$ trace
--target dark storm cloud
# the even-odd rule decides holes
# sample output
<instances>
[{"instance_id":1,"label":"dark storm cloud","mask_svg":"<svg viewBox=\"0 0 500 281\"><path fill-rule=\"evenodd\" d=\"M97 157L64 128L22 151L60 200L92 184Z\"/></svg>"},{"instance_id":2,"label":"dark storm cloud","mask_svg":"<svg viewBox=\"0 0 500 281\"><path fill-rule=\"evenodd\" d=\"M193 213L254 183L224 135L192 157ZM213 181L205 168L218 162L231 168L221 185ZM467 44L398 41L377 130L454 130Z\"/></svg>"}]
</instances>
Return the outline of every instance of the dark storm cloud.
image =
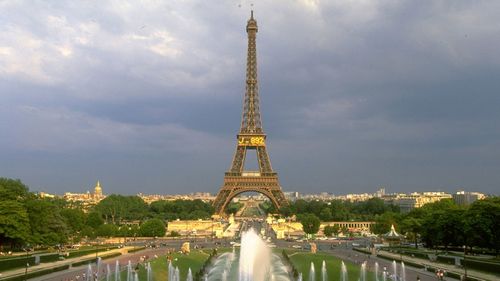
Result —
<instances>
[{"instance_id":1,"label":"dark storm cloud","mask_svg":"<svg viewBox=\"0 0 500 281\"><path fill-rule=\"evenodd\" d=\"M216 191L229 164L234 147L234 135L239 128L244 80L246 45L245 23L249 15L249 3L240 6L230 1L158 1L128 2L124 1L55 3L51 4L11 1L2 1L0 7L0 129L3 133L0 143L2 176L22 178L35 189L59 192L88 188L99 178L110 193ZM495 12L499 10L500 4L493 1L359 1L263 1L254 4L259 27L257 42L262 115L273 166L279 173L286 190L328 191L338 193L371 191L383 184L390 191L469 189L495 193L500 182L500 134L496 124L499 120L500 59L498 55L500 23Z\"/></svg>"}]
</instances>

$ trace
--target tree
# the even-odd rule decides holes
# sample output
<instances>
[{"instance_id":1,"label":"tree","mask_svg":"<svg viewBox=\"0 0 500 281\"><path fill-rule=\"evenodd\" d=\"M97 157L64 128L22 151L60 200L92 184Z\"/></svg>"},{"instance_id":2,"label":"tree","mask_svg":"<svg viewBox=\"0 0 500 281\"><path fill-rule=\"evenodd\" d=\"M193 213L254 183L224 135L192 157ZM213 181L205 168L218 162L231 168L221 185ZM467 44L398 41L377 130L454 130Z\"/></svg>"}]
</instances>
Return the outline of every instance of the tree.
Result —
<instances>
[{"instance_id":1,"label":"tree","mask_svg":"<svg viewBox=\"0 0 500 281\"><path fill-rule=\"evenodd\" d=\"M305 233L310 235L315 234L319 231L320 223L321 223L319 218L315 215L310 213L306 214L304 214L299 217L299 220L303 227L303 229Z\"/></svg>"},{"instance_id":2,"label":"tree","mask_svg":"<svg viewBox=\"0 0 500 281\"><path fill-rule=\"evenodd\" d=\"M289 207L291 206L282 206L279 211L280 214L284 217L289 217L293 215L293 212L291 208Z\"/></svg>"},{"instance_id":3,"label":"tree","mask_svg":"<svg viewBox=\"0 0 500 281\"><path fill-rule=\"evenodd\" d=\"M104 237L109 237L116 236L118 233L118 228L116 225L112 224L103 224L99 226L97 230L97 236Z\"/></svg>"},{"instance_id":4,"label":"tree","mask_svg":"<svg viewBox=\"0 0 500 281\"><path fill-rule=\"evenodd\" d=\"M0 200L0 250L2 249L5 241L9 241L12 243L26 241L29 236L30 228L28 214L25 206L21 203L14 200Z\"/></svg>"},{"instance_id":5,"label":"tree","mask_svg":"<svg viewBox=\"0 0 500 281\"><path fill-rule=\"evenodd\" d=\"M326 207L324 207L321 211L319 215L319 218L323 221L330 221L332 217L332 213L330 208Z\"/></svg>"},{"instance_id":6,"label":"tree","mask_svg":"<svg viewBox=\"0 0 500 281\"><path fill-rule=\"evenodd\" d=\"M30 239L33 244L52 245L61 244L67 241L68 231L66 223L59 210L58 206L49 199L38 198L34 198L27 201L26 203L29 219L31 232Z\"/></svg>"},{"instance_id":7,"label":"tree","mask_svg":"<svg viewBox=\"0 0 500 281\"><path fill-rule=\"evenodd\" d=\"M450 199L445 199L433 203L427 204L420 208L422 213L422 223L421 236L426 245L431 248L442 245L446 248L450 245L462 246L464 241L464 222L463 218L465 214L465 210L459 207Z\"/></svg>"},{"instance_id":8,"label":"tree","mask_svg":"<svg viewBox=\"0 0 500 281\"><path fill-rule=\"evenodd\" d=\"M387 212L377 216L375 220L375 223L372 228L372 232L376 234L384 234L388 232L393 224L397 225L399 221L399 214L391 212Z\"/></svg>"},{"instance_id":9,"label":"tree","mask_svg":"<svg viewBox=\"0 0 500 281\"><path fill-rule=\"evenodd\" d=\"M101 201L95 206L95 210L101 214L104 218L107 223L118 224L122 220L141 220L145 218L148 214L149 209L147 204L140 197L136 196L125 196L121 195L111 194Z\"/></svg>"},{"instance_id":10,"label":"tree","mask_svg":"<svg viewBox=\"0 0 500 281\"><path fill-rule=\"evenodd\" d=\"M16 180L7 178L4 178L0 177L0 197L2 201L11 200L25 200L29 193L28 191L28 187L21 182L20 180Z\"/></svg>"},{"instance_id":11,"label":"tree","mask_svg":"<svg viewBox=\"0 0 500 281\"><path fill-rule=\"evenodd\" d=\"M164 236L166 231L164 222L162 220L158 219L152 219L145 221L140 227L140 228L139 232L141 236L146 237L162 237Z\"/></svg>"},{"instance_id":12,"label":"tree","mask_svg":"<svg viewBox=\"0 0 500 281\"><path fill-rule=\"evenodd\" d=\"M468 244L470 246L476 246L486 248L494 249L498 257L500 249L500 229L497 224L500 220L500 197L493 197L482 200L475 201L466 212L465 219L465 223L467 227L465 235L467 239L464 244Z\"/></svg>"},{"instance_id":13,"label":"tree","mask_svg":"<svg viewBox=\"0 0 500 281\"><path fill-rule=\"evenodd\" d=\"M10 242L11 246L14 244L24 243L29 236L29 220L27 211L24 203L29 194L27 186L23 184L20 180L16 180L0 177L0 250L2 249L5 242Z\"/></svg>"},{"instance_id":14,"label":"tree","mask_svg":"<svg viewBox=\"0 0 500 281\"><path fill-rule=\"evenodd\" d=\"M418 235L421 233L422 229L422 219L413 217L411 216L407 216L406 218L402 220L401 225L402 232L406 233L410 233L413 238L413 240L415 244L415 248L418 248Z\"/></svg>"},{"instance_id":15,"label":"tree","mask_svg":"<svg viewBox=\"0 0 500 281\"><path fill-rule=\"evenodd\" d=\"M205 219L210 217L214 210L210 203L203 202L202 200L197 199L195 200L184 200L166 201L162 200L151 203L149 207L149 212L148 216L151 218L160 218L165 220L186 219Z\"/></svg>"},{"instance_id":16,"label":"tree","mask_svg":"<svg viewBox=\"0 0 500 281\"><path fill-rule=\"evenodd\" d=\"M85 225L85 221L86 217L82 209L65 208L60 211L60 212L64 219L66 224L68 227L71 234L74 234L81 231Z\"/></svg>"},{"instance_id":17,"label":"tree","mask_svg":"<svg viewBox=\"0 0 500 281\"><path fill-rule=\"evenodd\" d=\"M330 237L338 235L340 229L339 225L327 225L329 226L325 226L323 231L325 235L325 236Z\"/></svg>"},{"instance_id":18,"label":"tree","mask_svg":"<svg viewBox=\"0 0 500 281\"><path fill-rule=\"evenodd\" d=\"M238 202L230 202L227 206L225 210L225 213L228 214L236 214L243 206L243 204Z\"/></svg>"},{"instance_id":19,"label":"tree","mask_svg":"<svg viewBox=\"0 0 500 281\"><path fill-rule=\"evenodd\" d=\"M88 214L86 224L88 226L95 230L101 225L104 223L100 213L96 212L92 212Z\"/></svg>"}]
</instances>

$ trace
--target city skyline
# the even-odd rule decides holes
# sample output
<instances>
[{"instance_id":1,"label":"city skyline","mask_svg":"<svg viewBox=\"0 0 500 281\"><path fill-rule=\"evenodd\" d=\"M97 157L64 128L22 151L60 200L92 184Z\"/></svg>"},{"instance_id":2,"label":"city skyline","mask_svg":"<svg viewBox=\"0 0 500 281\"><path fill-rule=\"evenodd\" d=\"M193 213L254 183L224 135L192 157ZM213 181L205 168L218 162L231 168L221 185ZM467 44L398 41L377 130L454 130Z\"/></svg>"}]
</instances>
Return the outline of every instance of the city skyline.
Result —
<instances>
[{"instance_id":1,"label":"city skyline","mask_svg":"<svg viewBox=\"0 0 500 281\"><path fill-rule=\"evenodd\" d=\"M1 17L0 60L0 129L5 137L0 138L0 176L20 179L34 190L56 193L80 190L100 179L107 193L135 194L139 192L158 194L198 192L217 192L230 162L240 121L245 79L246 35L244 28L252 7L247 3L190 1L140 4L124 2L52 4L3 1L0 7L6 14ZM500 3L456 1L452 4L397 2L360 3L301 1L254 2L255 16L259 23L258 51L261 110L273 167L279 173L283 191L339 194L372 192L381 186L400 192L439 190L450 192L463 190L497 194L500 183L500 134L495 125L499 120L500 61L498 57L500 22L495 13Z\"/></svg>"}]
</instances>

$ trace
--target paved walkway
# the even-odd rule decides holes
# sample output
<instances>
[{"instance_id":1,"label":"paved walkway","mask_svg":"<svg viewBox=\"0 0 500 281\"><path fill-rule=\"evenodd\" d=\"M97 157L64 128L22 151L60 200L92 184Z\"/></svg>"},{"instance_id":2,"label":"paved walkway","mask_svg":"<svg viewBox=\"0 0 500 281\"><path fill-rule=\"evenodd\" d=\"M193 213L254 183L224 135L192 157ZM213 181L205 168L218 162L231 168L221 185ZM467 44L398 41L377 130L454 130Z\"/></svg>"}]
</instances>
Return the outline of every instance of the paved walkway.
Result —
<instances>
[{"instance_id":1,"label":"paved walkway","mask_svg":"<svg viewBox=\"0 0 500 281\"><path fill-rule=\"evenodd\" d=\"M464 275L464 268L458 268L457 266L449 264L434 262L421 258L414 257L410 257L406 255L402 256L403 261L408 261L425 266L430 266L430 267L443 269L448 272L452 272L460 275ZM467 276L473 277L484 280L500 280L500 275L492 273L487 273L479 271L472 269L467 269ZM380 251L377 253L382 255L391 257L398 262L401 258L399 254L386 251Z\"/></svg>"},{"instance_id":2,"label":"paved walkway","mask_svg":"<svg viewBox=\"0 0 500 281\"><path fill-rule=\"evenodd\" d=\"M93 253L84 256L67 259L59 261L45 263L41 263L38 265L30 266L28 269L28 273L39 271L65 265L70 265L77 262L87 260L93 258L97 255ZM19 268L7 271L0 272L0 280L1 280L16 276L24 275L26 270L25 268ZM103 251L98 253L98 256L102 256L107 255L113 253L117 253L119 252L123 254L128 252L128 250L134 247L125 247L125 248L109 250L110 251Z\"/></svg>"}]
</instances>

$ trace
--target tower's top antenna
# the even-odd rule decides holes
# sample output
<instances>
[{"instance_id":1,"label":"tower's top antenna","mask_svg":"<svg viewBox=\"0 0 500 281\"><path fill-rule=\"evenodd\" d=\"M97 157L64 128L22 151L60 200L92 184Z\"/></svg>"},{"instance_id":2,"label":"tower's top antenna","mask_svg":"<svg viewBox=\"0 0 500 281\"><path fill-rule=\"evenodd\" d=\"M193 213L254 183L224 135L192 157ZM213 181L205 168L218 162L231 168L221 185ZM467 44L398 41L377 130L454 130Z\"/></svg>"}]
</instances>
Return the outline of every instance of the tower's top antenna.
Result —
<instances>
[{"instance_id":1,"label":"tower's top antenna","mask_svg":"<svg viewBox=\"0 0 500 281\"><path fill-rule=\"evenodd\" d=\"M254 30L256 32L258 31L257 22L254 18L253 15L253 10L251 10L251 18L248 20L247 25L247 32L251 31L249 30Z\"/></svg>"}]
</instances>

